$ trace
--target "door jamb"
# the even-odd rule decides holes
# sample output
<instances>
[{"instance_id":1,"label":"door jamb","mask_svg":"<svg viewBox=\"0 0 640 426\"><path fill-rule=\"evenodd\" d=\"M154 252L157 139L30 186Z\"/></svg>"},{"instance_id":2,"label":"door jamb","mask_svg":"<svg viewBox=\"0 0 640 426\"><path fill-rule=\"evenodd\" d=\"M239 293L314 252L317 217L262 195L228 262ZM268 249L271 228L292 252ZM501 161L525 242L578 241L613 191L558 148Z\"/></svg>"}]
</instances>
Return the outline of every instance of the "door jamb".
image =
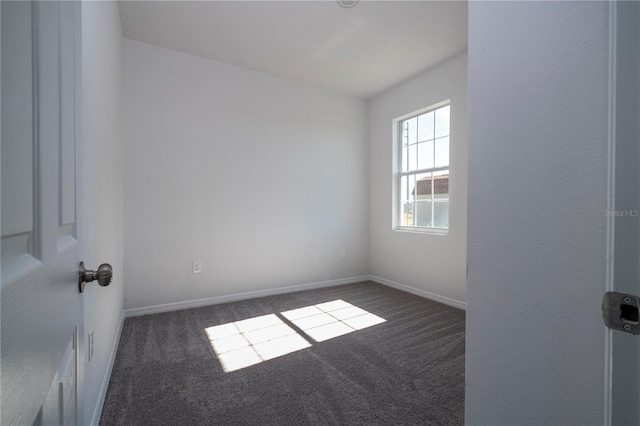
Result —
<instances>
[{"instance_id":1,"label":"door jamb","mask_svg":"<svg viewBox=\"0 0 640 426\"><path fill-rule=\"evenodd\" d=\"M616 105L617 71L617 0L609 2L609 64L608 87L608 126L607 187L607 208L610 212L615 210L615 186L616 134ZM605 369L604 382L604 426L611 426L612 420L612 409L613 337L613 331L605 326L605 360L604 365ZM614 257L615 215L606 215L607 230L606 245L606 265L605 292L614 291Z\"/></svg>"}]
</instances>

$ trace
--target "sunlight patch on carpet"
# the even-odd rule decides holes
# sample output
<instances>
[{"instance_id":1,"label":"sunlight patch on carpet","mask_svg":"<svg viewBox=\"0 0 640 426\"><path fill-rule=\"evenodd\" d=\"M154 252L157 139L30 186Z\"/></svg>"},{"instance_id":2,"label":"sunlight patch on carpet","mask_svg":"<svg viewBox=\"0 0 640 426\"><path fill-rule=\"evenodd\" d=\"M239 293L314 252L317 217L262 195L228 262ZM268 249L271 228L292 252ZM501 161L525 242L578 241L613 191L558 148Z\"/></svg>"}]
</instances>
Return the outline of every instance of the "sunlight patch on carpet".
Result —
<instances>
[{"instance_id":1,"label":"sunlight patch on carpet","mask_svg":"<svg viewBox=\"0 0 640 426\"><path fill-rule=\"evenodd\" d=\"M317 342L320 342L385 322L386 320L367 311L342 300L338 300L284 312L281 314Z\"/></svg>"},{"instance_id":2,"label":"sunlight patch on carpet","mask_svg":"<svg viewBox=\"0 0 640 426\"><path fill-rule=\"evenodd\" d=\"M274 314L270 314L249 319L211 327L205 329L210 342L225 372L231 372L311 346L306 340Z\"/></svg>"},{"instance_id":3,"label":"sunlight patch on carpet","mask_svg":"<svg viewBox=\"0 0 640 426\"><path fill-rule=\"evenodd\" d=\"M225 372L231 372L310 347L311 343L275 314L269 314L248 319L206 328L205 330L211 345ZM386 320L342 300L333 301L283 312L279 314L297 327L315 342L320 342L385 322Z\"/></svg>"}]
</instances>

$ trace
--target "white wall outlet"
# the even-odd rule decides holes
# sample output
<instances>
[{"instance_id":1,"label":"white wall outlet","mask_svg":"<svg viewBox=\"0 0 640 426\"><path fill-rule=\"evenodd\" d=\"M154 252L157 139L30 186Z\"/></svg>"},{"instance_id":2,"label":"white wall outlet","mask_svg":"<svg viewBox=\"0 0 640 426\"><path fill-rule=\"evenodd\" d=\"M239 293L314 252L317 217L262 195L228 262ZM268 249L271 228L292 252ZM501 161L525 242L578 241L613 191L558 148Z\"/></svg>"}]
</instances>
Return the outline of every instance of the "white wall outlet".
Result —
<instances>
[{"instance_id":1,"label":"white wall outlet","mask_svg":"<svg viewBox=\"0 0 640 426\"><path fill-rule=\"evenodd\" d=\"M90 363L93 358L94 352L94 330L91 330L88 336L88 360Z\"/></svg>"},{"instance_id":2,"label":"white wall outlet","mask_svg":"<svg viewBox=\"0 0 640 426\"><path fill-rule=\"evenodd\" d=\"M346 248L342 248L340 255L340 259L342 260L346 260L347 258L347 250Z\"/></svg>"},{"instance_id":3,"label":"white wall outlet","mask_svg":"<svg viewBox=\"0 0 640 426\"><path fill-rule=\"evenodd\" d=\"M196 260L192 262L192 273L195 274L200 273L202 269L202 263L200 260Z\"/></svg>"}]
</instances>

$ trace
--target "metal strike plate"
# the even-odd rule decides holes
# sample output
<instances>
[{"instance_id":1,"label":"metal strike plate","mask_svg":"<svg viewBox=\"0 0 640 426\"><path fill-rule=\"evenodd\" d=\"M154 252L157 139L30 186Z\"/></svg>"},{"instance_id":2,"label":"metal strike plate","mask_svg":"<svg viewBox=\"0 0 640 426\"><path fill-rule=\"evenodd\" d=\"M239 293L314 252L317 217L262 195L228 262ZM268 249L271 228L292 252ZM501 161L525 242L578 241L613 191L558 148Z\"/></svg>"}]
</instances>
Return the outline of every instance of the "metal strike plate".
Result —
<instances>
[{"instance_id":1,"label":"metal strike plate","mask_svg":"<svg viewBox=\"0 0 640 426\"><path fill-rule=\"evenodd\" d=\"M612 329L617 330L635 335L640 335L640 320L639 316L640 304L640 297L634 295L614 292L606 292L603 298L602 305L603 318L606 326Z\"/></svg>"}]
</instances>

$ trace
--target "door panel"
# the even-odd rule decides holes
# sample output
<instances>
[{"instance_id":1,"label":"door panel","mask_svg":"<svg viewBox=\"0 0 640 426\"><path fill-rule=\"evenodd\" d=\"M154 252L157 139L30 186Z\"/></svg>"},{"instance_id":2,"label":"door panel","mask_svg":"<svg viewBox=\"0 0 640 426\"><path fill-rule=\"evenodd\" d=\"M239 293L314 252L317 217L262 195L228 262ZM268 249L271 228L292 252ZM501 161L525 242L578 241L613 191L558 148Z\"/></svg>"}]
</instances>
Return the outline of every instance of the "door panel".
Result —
<instances>
[{"instance_id":1,"label":"door panel","mask_svg":"<svg viewBox=\"0 0 640 426\"><path fill-rule=\"evenodd\" d=\"M2 259L1 342L2 372L1 393L2 405L0 424L73 424L82 417L82 394L78 392L82 377L82 300L77 285L80 248L77 240L78 198L76 167L76 151L79 144L77 110L82 106L78 103L79 25L80 2L2 2Z\"/></svg>"},{"instance_id":2,"label":"door panel","mask_svg":"<svg viewBox=\"0 0 640 426\"><path fill-rule=\"evenodd\" d=\"M34 187L33 158L34 154L33 111L32 33L31 29L32 11L30 2L13 2L2 5L2 88L2 127L1 131L2 149L1 179L2 266L2 286L15 281L19 276L29 272L40 263L35 257L34 212Z\"/></svg>"},{"instance_id":3,"label":"door panel","mask_svg":"<svg viewBox=\"0 0 640 426\"><path fill-rule=\"evenodd\" d=\"M60 367L56 373L53 381L46 396L41 410L33 424L34 426L43 425L73 425L78 424L76 416L77 412L76 383L77 378L76 371L77 364L76 345L76 333L74 333L65 351Z\"/></svg>"}]
</instances>

